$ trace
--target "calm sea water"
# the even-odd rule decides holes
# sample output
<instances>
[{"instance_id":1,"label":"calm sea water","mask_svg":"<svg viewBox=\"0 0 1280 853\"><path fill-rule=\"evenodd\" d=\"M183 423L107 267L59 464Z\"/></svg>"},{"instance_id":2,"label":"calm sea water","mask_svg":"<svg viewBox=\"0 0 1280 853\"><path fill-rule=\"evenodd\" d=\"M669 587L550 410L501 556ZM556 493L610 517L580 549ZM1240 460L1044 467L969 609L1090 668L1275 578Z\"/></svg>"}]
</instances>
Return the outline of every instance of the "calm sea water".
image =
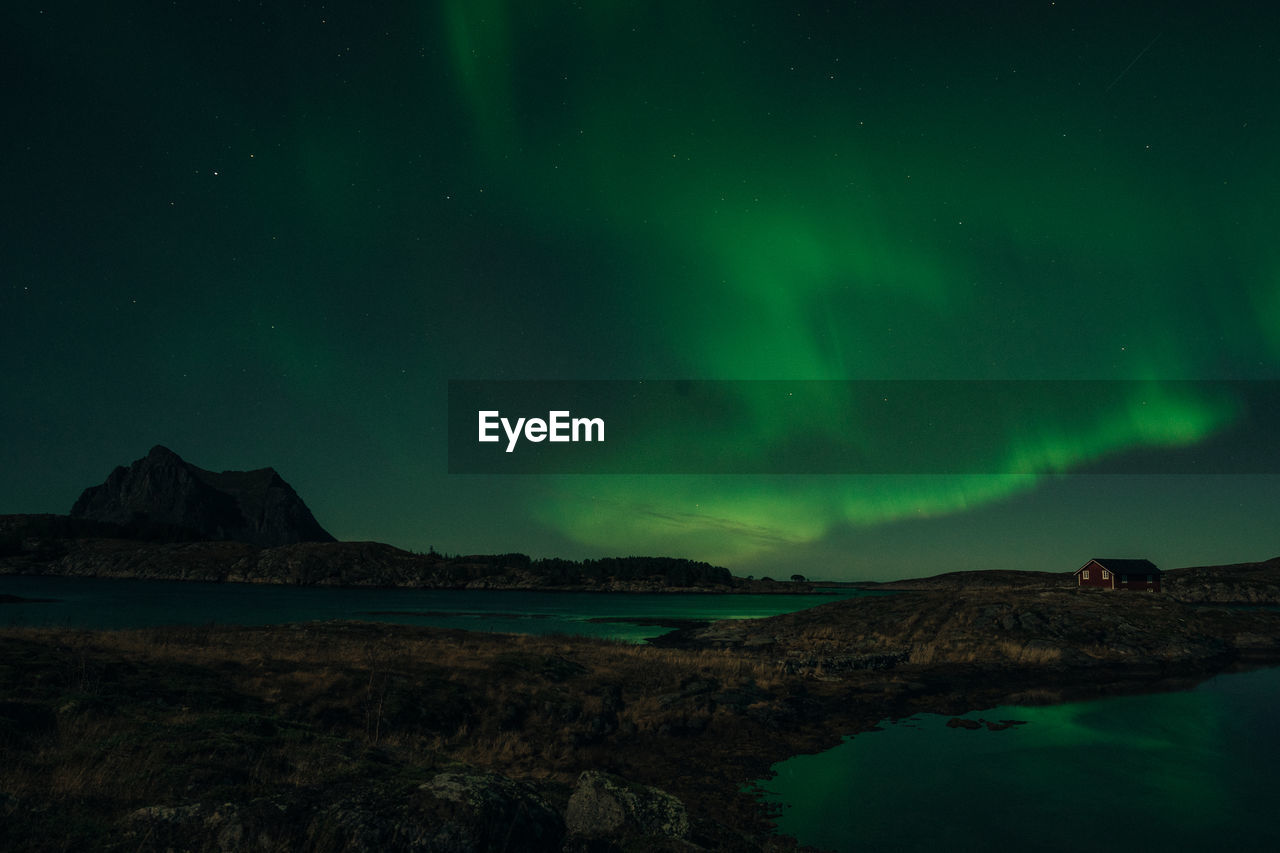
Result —
<instances>
[{"instance_id":1,"label":"calm sea water","mask_svg":"<svg viewBox=\"0 0 1280 853\"><path fill-rule=\"evenodd\" d=\"M0 604L0 625L118 628L207 623L254 625L333 619L353 619L489 631L538 634L561 633L612 638L635 642L667 633L667 627L642 624L653 619L726 619L759 618L794 611L836 600L831 595L693 595L325 588L246 584L0 576L0 594L56 600L38 603ZM840 596L857 595L857 591L840 591Z\"/></svg>"},{"instance_id":2,"label":"calm sea water","mask_svg":"<svg viewBox=\"0 0 1280 853\"><path fill-rule=\"evenodd\" d=\"M1280 668L1217 676L1191 690L1040 707L1001 707L965 715L970 718L1025 720L1027 724L1000 731L947 728L948 717L924 715L885 725L885 731L861 733L823 754L794 757L775 766L778 776L760 784L770 801L784 808L778 827L806 844L837 851L1118 851L1205 851L1226 849L1234 853L1280 850L1280 824L1274 813L1280 790L1280 735L1275 709L1280 706Z\"/></svg>"}]
</instances>

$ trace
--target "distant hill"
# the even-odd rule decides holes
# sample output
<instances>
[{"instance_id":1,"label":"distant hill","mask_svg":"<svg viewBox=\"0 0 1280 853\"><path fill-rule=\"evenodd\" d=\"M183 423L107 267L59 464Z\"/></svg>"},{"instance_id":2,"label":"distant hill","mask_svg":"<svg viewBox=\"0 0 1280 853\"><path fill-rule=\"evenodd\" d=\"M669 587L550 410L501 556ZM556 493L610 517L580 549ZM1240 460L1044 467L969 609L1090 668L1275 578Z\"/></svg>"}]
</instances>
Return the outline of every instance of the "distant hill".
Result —
<instances>
[{"instance_id":1,"label":"distant hill","mask_svg":"<svg viewBox=\"0 0 1280 853\"><path fill-rule=\"evenodd\" d=\"M272 468L215 473L192 465L164 446L156 446L144 457L112 471L103 484L86 488L69 513L75 519L120 525L141 539L238 541L268 547L307 542L333 542L335 538L322 528L294 489Z\"/></svg>"},{"instance_id":2,"label":"distant hill","mask_svg":"<svg viewBox=\"0 0 1280 853\"><path fill-rule=\"evenodd\" d=\"M1264 561L1214 566L1190 567L1164 572L1163 583L1166 593L1177 600L1194 603L1280 604L1280 556Z\"/></svg>"},{"instance_id":3,"label":"distant hill","mask_svg":"<svg viewBox=\"0 0 1280 853\"><path fill-rule=\"evenodd\" d=\"M1216 672L1233 661L1270 663L1280 659L1280 617L1274 596L1280 576L1280 564L1272 561L1241 567L1209 567L1199 576L1210 594L1184 598L1169 591L1177 587L1171 579L1161 593L1064 587L1046 572L1042 586L984 584L980 573L967 573L969 581L901 591L891 595L854 597L764 619L725 621L690 627L665 636L658 643L689 648L764 649L788 671L809 672L825 678L857 670L889 670L912 665L961 664L1013 671L1046 668L1056 673L1047 682L1060 686L1087 673L1098 673L1097 684L1113 679L1121 666L1142 678L1175 673Z\"/></svg>"},{"instance_id":4,"label":"distant hill","mask_svg":"<svg viewBox=\"0 0 1280 853\"><path fill-rule=\"evenodd\" d=\"M1163 571L1163 596L1186 603L1205 604L1280 604L1280 556L1265 561L1181 568ZM1072 572L1047 572L1008 570L976 570L951 572L930 577L883 582L860 582L852 585L864 589L906 591L1026 591L1075 588L1077 584Z\"/></svg>"},{"instance_id":5,"label":"distant hill","mask_svg":"<svg viewBox=\"0 0 1280 853\"><path fill-rule=\"evenodd\" d=\"M333 586L368 586L437 589L548 589L632 592L686 591L800 593L813 591L808 584L750 581L732 577L727 569L691 560L661 557L623 557L594 560L533 559L523 554L445 556L437 553L418 554L376 542L301 542L267 548L240 541L189 541L155 534L157 529L139 530L107 522L48 515L0 515L0 574L16 574ZM163 533L172 533L174 528L158 528Z\"/></svg>"},{"instance_id":6,"label":"distant hill","mask_svg":"<svg viewBox=\"0 0 1280 853\"><path fill-rule=\"evenodd\" d=\"M861 582L856 584L859 588L889 590L917 590L980 589L1049 588L1075 586L1075 581L1071 572L1061 573L1015 570L971 570L950 572L930 577L883 582Z\"/></svg>"}]
</instances>

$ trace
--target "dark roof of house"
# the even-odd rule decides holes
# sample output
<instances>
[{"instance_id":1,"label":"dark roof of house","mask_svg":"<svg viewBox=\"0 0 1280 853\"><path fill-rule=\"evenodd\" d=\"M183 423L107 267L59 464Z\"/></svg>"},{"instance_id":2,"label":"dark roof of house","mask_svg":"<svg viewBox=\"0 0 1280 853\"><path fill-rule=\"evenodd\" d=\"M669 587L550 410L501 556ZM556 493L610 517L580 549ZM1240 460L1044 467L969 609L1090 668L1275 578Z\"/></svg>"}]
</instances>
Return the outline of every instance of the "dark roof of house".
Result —
<instances>
[{"instance_id":1,"label":"dark roof of house","mask_svg":"<svg viewBox=\"0 0 1280 853\"><path fill-rule=\"evenodd\" d=\"M1161 574L1161 570L1148 560L1144 559L1128 559L1094 558L1076 571L1077 573L1095 562L1115 574L1123 575L1132 574L1150 574L1157 575Z\"/></svg>"}]
</instances>

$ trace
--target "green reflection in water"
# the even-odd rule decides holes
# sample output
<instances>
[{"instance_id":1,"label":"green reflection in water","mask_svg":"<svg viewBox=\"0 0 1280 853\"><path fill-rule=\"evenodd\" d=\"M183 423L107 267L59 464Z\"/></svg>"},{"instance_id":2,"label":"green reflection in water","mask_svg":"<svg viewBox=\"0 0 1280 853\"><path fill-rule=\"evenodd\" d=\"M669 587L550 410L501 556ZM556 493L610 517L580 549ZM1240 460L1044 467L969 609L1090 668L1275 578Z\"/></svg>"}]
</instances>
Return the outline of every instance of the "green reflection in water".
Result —
<instances>
[{"instance_id":1,"label":"green reflection in water","mask_svg":"<svg viewBox=\"0 0 1280 853\"><path fill-rule=\"evenodd\" d=\"M825 754L795 757L776 766L777 776L761 786L768 801L785 806L778 828L807 844L834 850L1095 850L1209 850L1229 844L1234 851L1280 850L1280 833L1272 814L1280 787L1280 741L1270 713L1280 695L1280 669L1219 676L1190 691L1125 697L1041 707L1005 706L965 715L970 719L1023 719L1027 724L1001 731L948 729L945 716L920 715L850 739Z\"/></svg>"}]
</instances>

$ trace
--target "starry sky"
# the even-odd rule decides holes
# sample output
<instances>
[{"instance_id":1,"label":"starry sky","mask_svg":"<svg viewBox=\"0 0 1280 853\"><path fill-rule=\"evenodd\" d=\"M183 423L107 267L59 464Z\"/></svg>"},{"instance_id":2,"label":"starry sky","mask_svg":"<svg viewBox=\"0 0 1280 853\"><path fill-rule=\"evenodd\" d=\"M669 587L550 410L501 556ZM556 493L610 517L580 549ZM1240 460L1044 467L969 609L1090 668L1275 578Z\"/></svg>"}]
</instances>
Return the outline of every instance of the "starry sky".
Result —
<instances>
[{"instance_id":1,"label":"starry sky","mask_svg":"<svg viewBox=\"0 0 1280 853\"><path fill-rule=\"evenodd\" d=\"M1 512L66 512L81 489L161 443L208 470L276 467L335 536L462 553L520 551L539 556L676 555L717 562L741 574L881 579L968 568L1074 569L1093 556L1147 557L1166 567L1274 557L1277 475L1109 474L1109 456L1219 440L1232 426L1232 408L1193 393L1158 398L1135 419L1132 400L1103 397L1064 421L1033 405L1001 422L1039 437L1017 468L958 474L449 474L446 413L449 380L1280 380L1280 39L1269 4L830 2L262 2L75 4L14 1L0 9L0 57L7 85L0 202ZM781 439L766 400L745 384L741 403L754 417L743 443L767 449Z\"/></svg>"}]
</instances>

